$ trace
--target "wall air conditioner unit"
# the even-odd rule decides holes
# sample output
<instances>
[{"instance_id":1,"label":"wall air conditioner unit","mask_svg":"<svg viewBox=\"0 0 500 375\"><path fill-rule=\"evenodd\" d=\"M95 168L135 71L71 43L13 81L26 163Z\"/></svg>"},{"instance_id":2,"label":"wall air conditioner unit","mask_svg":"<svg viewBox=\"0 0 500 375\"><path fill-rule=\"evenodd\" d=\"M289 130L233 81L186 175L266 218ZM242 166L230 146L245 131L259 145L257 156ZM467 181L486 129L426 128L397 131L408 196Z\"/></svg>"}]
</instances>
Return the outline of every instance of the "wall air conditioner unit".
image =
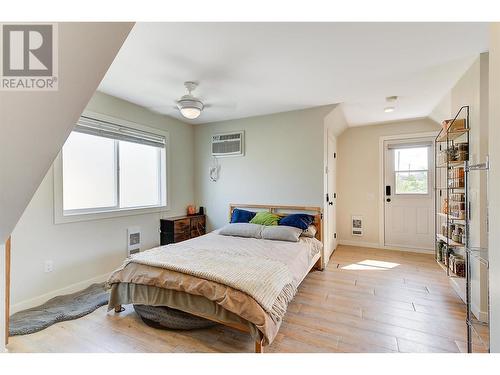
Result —
<instances>
[{"instance_id":1,"label":"wall air conditioner unit","mask_svg":"<svg viewBox=\"0 0 500 375\"><path fill-rule=\"evenodd\" d=\"M244 131L238 132L224 133L216 134L212 135L212 156L219 157L240 156L244 156Z\"/></svg>"}]
</instances>

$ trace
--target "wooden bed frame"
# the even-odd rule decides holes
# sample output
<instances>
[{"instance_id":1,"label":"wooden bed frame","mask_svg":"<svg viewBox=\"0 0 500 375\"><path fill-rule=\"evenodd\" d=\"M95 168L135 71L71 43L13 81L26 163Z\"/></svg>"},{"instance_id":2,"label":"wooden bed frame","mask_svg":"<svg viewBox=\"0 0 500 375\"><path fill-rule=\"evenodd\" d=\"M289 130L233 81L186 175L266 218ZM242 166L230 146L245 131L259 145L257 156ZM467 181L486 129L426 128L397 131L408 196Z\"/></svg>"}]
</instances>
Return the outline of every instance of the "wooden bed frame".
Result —
<instances>
[{"instance_id":1,"label":"wooden bed frame","mask_svg":"<svg viewBox=\"0 0 500 375\"><path fill-rule=\"evenodd\" d=\"M322 211L321 207L305 206L267 205L257 204L229 204L229 220L231 219L234 208L254 209L261 211L267 211L284 216L293 213L308 213L315 217L313 223L317 229L316 238L323 243L322 232ZM201 317L246 333L250 333L250 332L247 326L238 324L230 324L216 320L212 317L190 312L190 314ZM324 248L323 246L318 260L309 271L310 273L314 269L323 270L323 260ZM255 341L255 353L264 353L263 337L260 333L260 338ZM114 309L115 313L119 313L125 310L121 305L117 305Z\"/></svg>"}]
</instances>

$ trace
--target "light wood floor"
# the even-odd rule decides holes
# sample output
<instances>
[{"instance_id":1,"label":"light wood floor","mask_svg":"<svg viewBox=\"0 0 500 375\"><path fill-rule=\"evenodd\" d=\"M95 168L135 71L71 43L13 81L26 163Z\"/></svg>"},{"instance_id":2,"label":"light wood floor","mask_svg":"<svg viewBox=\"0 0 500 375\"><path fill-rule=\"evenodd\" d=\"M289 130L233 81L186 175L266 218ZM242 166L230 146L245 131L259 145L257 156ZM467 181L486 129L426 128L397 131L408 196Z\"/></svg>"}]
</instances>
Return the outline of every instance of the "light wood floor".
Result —
<instances>
[{"instance_id":1,"label":"light wood floor","mask_svg":"<svg viewBox=\"0 0 500 375\"><path fill-rule=\"evenodd\" d=\"M341 246L336 250L325 272L311 272L301 285L296 296L290 305L279 333L272 345L266 348L266 352L457 352L466 350L465 306L451 288L443 271L430 255ZM60 323L32 335L12 337L8 346L10 352L253 352L254 343L249 336L223 326L195 331L170 331L153 329L143 324L130 306L126 306L126 312L117 315L103 307L81 319ZM485 351L480 338L475 337L476 351Z\"/></svg>"}]
</instances>

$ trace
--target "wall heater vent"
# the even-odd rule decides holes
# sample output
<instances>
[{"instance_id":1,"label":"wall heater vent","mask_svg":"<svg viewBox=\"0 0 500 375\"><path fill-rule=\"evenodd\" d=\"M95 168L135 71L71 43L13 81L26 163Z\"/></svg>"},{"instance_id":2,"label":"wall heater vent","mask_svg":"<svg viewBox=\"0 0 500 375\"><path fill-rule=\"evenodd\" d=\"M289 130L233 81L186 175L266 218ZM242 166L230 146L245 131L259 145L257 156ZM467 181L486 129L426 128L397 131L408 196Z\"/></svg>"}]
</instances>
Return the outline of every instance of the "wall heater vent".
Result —
<instances>
[{"instance_id":1,"label":"wall heater vent","mask_svg":"<svg viewBox=\"0 0 500 375\"><path fill-rule=\"evenodd\" d=\"M127 229L127 248L128 256L135 254L140 252L141 244L141 232L139 227L132 227Z\"/></svg>"},{"instance_id":2,"label":"wall heater vent","mask_svg":"<svg viewBox=\"0 0 500 375\"><path fill-rule=\"evenodd\" d=\"M352 216L352 235L355 236L362 236L363 234L363 217L361 216Z\"/></svg>"}]
</instances>

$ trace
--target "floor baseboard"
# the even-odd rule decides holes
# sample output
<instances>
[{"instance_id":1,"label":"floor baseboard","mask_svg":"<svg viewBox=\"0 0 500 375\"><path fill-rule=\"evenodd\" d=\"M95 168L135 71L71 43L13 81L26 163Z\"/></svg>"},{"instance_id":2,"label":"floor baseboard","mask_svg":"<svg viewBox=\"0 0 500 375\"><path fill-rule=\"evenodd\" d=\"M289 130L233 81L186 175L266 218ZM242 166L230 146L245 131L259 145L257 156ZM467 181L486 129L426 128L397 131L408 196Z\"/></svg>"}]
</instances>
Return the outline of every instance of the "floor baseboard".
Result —
<instances>
[{"instance_id":1,"label":"floor baseboard","mask_svg":"<svg viewBox=\"0 0 500 375\"><path fill-rule=\"evenodd\" d=\"M84 289L90 285L94 283L98 283L103 282L107 280L111 272L99 276L73 284L60 289L55 290L44 294L15 304L11 306L11 314L40 305L44 303L50 299L54 297L66 294L70 294L78 291Z\"/></svg>"},{"instance_id":2,"label":"floor baseboard","mask_svg":"<svg viewBox=\"0 0 500 375\"><path fill-rule=\"evenodd\" d=\"M434 250L424 249L409 248L399 247L385 246L378 243L365 242L361 241L343 240L339 240L339 245L354 246L369 248L388 250L397 251L408 252L428 254L434 254Z\"/></svg>"}]
</instances>

